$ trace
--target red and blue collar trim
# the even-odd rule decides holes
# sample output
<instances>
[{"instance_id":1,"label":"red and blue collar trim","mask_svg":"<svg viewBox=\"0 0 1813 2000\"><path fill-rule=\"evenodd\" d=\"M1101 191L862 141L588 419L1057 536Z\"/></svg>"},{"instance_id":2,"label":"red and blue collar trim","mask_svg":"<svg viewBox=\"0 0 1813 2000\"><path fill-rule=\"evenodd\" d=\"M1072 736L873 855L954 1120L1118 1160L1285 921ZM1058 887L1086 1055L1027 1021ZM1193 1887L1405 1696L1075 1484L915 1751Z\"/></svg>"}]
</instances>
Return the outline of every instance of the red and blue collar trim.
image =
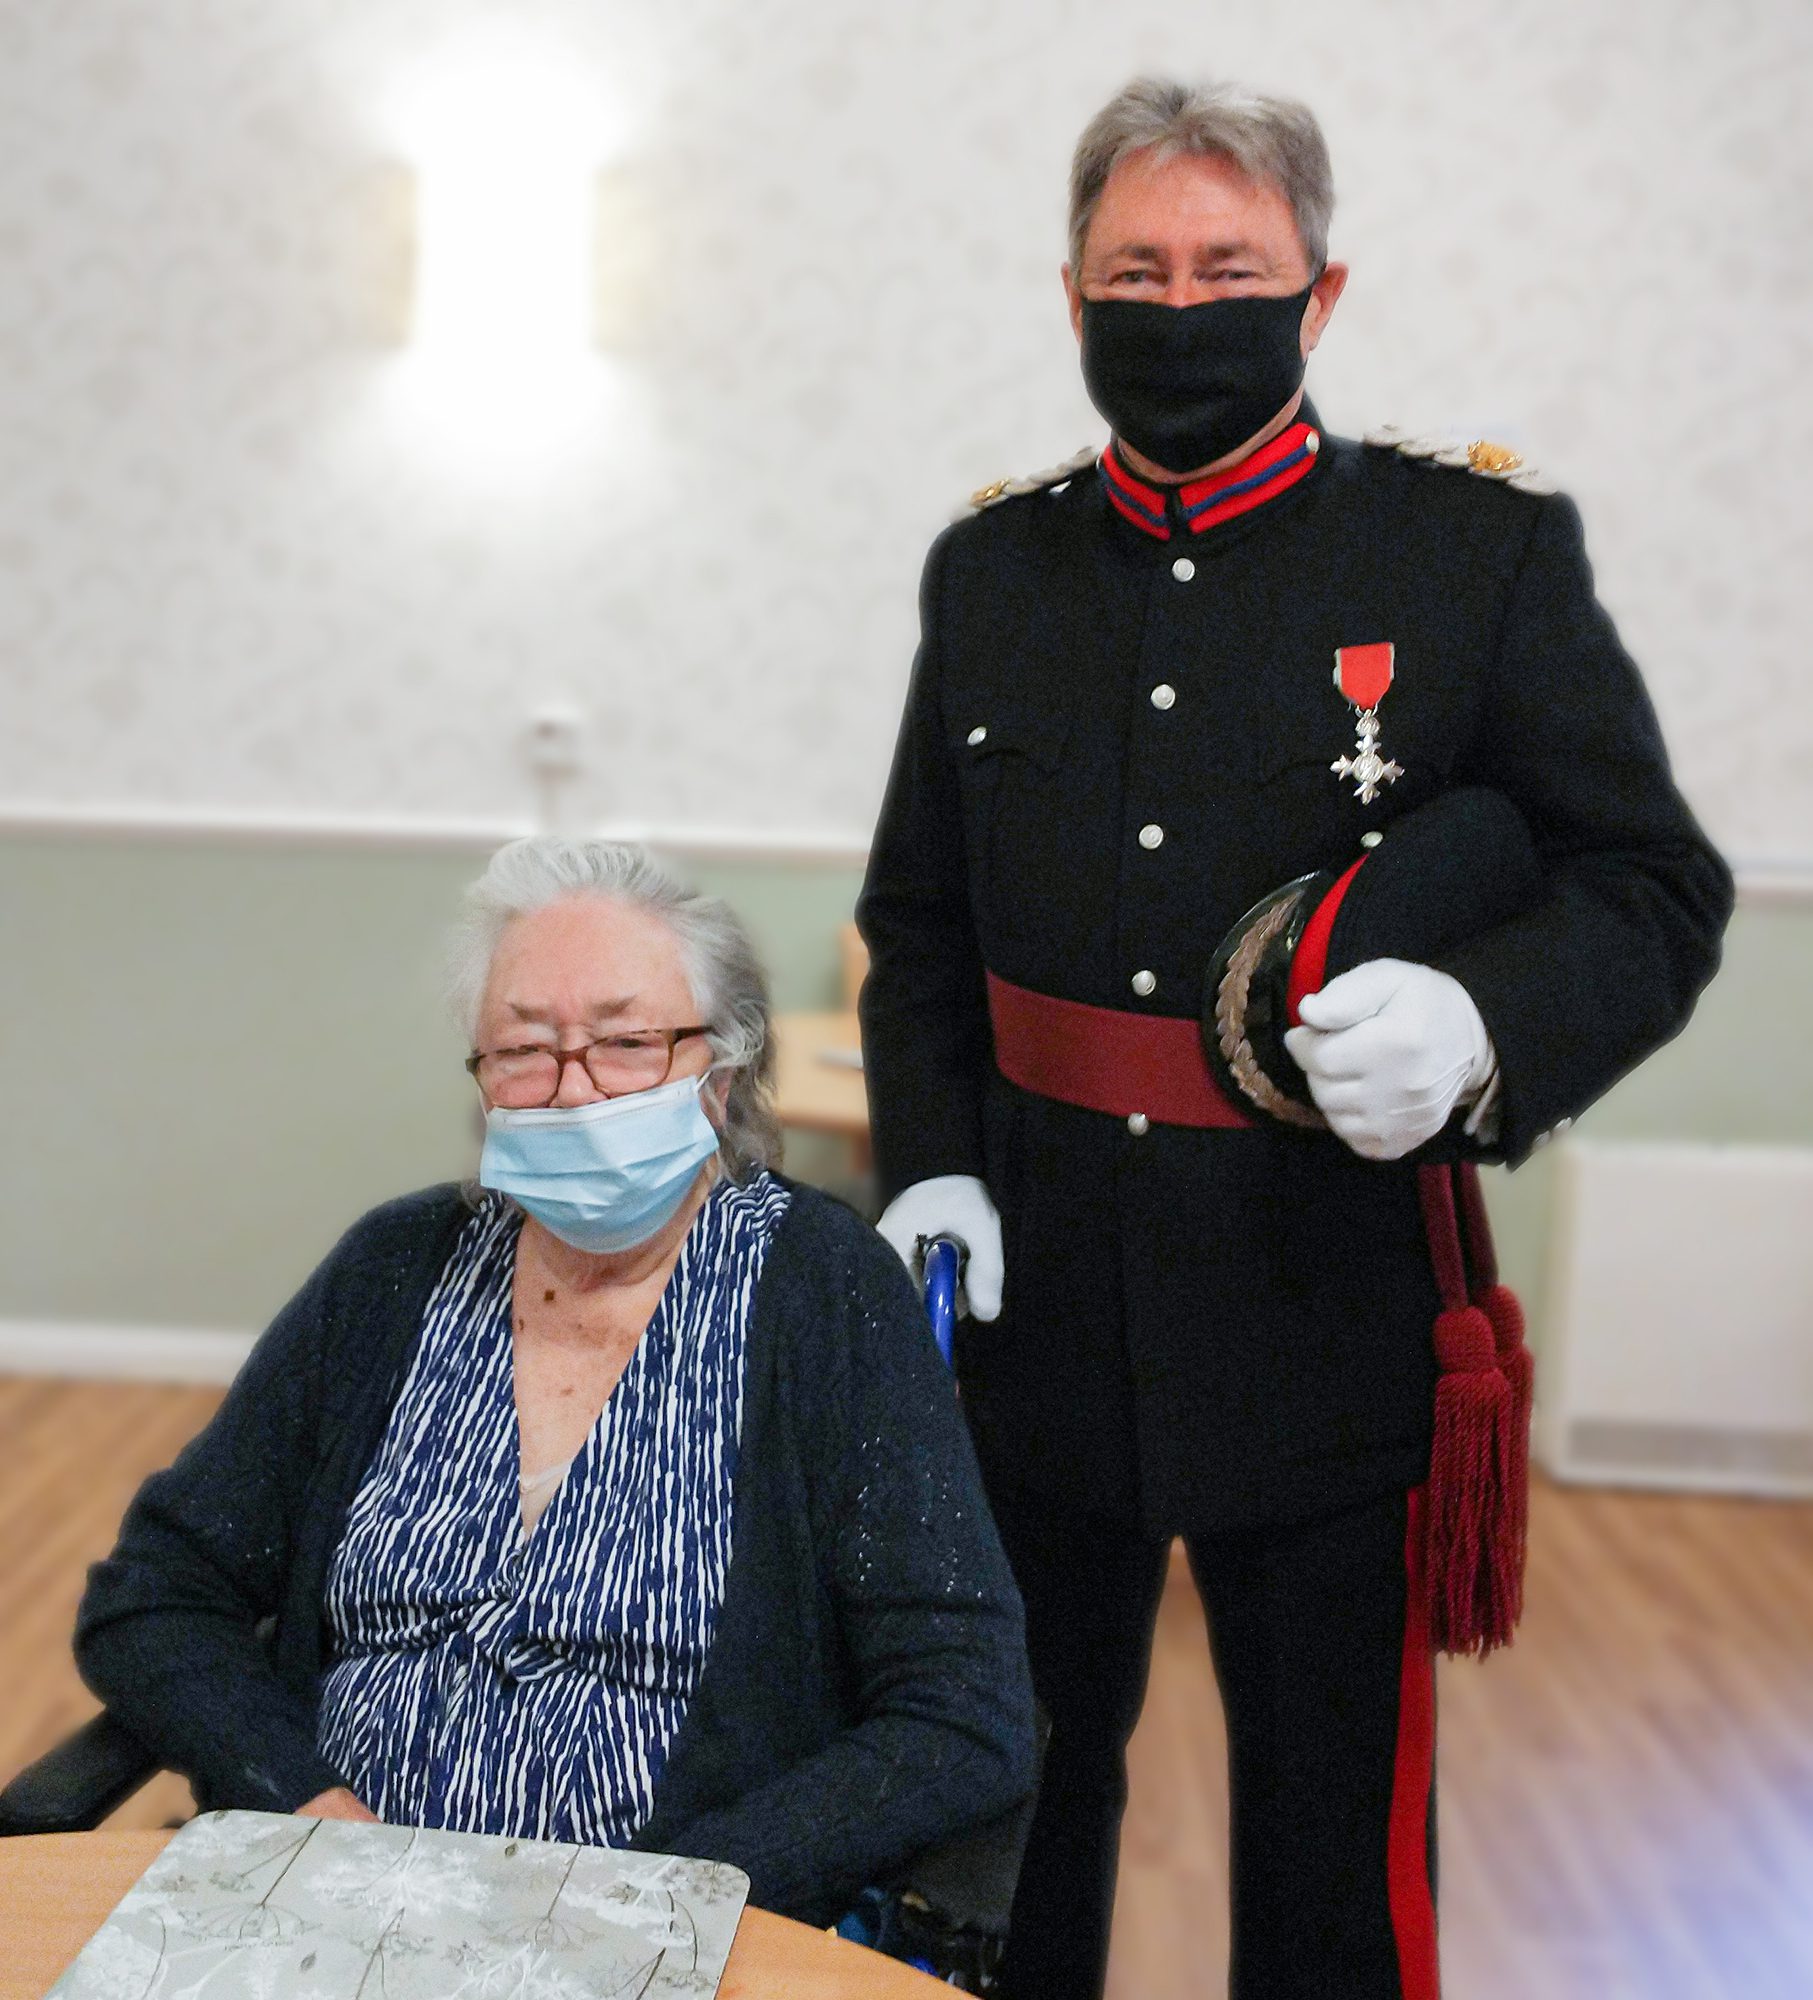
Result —
<instances>
[{"instance_id":1,"label":"red and blue collar trim","mask_svg":"<svg viewBox=\"0 0 1813 2000\"><path fill-rule=\"evenodd\" d=\"M1112 442L1102 454L1100 472L1108 497L1119 513L1141 531L1159 540L1169 540L1180 524L1196 535L1259 507L1301 481L1312 470L1322 442L1318 427L1299 420L1235 465L1178 487L1158 488L1137 479L1124 467Z\"/></svg>"}]
</instances>

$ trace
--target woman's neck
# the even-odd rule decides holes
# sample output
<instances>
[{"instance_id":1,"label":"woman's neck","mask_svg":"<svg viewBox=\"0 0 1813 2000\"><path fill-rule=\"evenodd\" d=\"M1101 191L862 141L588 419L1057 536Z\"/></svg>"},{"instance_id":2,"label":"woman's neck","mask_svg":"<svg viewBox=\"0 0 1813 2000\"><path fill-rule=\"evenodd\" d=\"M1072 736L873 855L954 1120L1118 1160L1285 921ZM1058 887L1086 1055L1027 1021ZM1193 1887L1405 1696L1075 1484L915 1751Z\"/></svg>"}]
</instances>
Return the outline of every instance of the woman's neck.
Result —
<instances>
[{"instance_id":1,"label":"woman's neck","mask_svg":"<svg viewBox=\"0 0 1813 2000\"><path fill-rule=\"evenodd\" d=\"M650 1239L625 1251L600 1254L583 1251L563 1241L532 1215L525 1216L518 1257L526 1253L544 1276L573 1293L583 1295L607 1290L632 1291L667 1278L677 1260L684 1238L718 1178L720 1166L715 1157L704 1164L676 1215Z\"/></svg>"}]
</instances>

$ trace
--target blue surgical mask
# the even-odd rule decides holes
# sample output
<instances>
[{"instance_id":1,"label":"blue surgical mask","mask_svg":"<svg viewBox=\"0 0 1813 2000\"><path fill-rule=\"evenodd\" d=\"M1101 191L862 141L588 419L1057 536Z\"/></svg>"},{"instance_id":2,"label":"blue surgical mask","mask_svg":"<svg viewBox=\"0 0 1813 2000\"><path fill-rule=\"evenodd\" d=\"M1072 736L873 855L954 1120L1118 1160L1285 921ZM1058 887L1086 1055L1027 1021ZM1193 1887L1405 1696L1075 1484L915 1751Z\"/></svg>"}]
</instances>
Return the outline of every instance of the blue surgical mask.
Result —
<instances>
[{"instance_id":1,"label":"blue surgical mask","mask_svg":"<svg viewBox=\"0 0 1813 2000\"><path fill-rule=\"evenodd\" d=\"M649 1241L678 1213L703 1163L716 1152L720 1139L700 1103L703 1076L685 1078L650 1090L572 1107L488 1110L479 1177L482 1186L507 1194L569 1246L594 1254L620 1253Z\"/></svg>"}]
</instances>

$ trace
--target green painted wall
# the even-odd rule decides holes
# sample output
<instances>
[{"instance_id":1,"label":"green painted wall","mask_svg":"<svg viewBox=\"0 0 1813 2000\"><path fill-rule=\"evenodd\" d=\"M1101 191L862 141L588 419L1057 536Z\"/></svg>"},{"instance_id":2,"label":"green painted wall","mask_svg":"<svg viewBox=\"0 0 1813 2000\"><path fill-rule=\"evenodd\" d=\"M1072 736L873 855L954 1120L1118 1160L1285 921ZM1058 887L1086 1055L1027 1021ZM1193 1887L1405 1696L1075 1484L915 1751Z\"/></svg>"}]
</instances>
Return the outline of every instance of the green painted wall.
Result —
<instances>
[{"instance_id":1,"label":"green painted wall","mask_svg":"<svg viewBox=\"0 0 1813 2000\"><path fill-rule=\"evenodd\" d=\"M439 944L477 856L202 841L0 836L0 1067L7 1106L0 1174L0 1317L247 1329L261 1325L352 1217L387 1195L470 1170L477 1131L458 1039L439 1005ZM1590 1135L1813 1143L1813 1057L1803 1020L1813 987L1813 911L1778 904L1739 911L1723 972L1688 1032L1594 1110ZM839 987L835 929L851 912L860 872L831 864L715 860L687 865L692 878L740 908L767 954L780 1007L834 1006ZM1538 1302L1548 1235L1547 1171L1541 1157L1515 1176L1492 1176L1507 1272ZM814 1177L832 1169L835 1149L803 1146L790 1164Z\"/></svg>"},{"instance_id":2,"label":"green painted wall","mask_svg":"<svg viewBox=\"0 0 1813 2000\"><path fill-rule=\"evenodd\" d=\"M178 841L142 843L86 838L0 838L0 1073L6 1077L5 1146L0 1165L0 1319L62 1319L240 1329L260 1327L350 1221L377 1200L472 1169L478 1133L461 1044L440 1002L441 945L461 892L483 857ZM834 1006L839 989L835 931L853 907L860 872L850 867L737 863L691 866L694 881L735 901L767 954L781 1007Z\"/></svg>"}]
</instances>

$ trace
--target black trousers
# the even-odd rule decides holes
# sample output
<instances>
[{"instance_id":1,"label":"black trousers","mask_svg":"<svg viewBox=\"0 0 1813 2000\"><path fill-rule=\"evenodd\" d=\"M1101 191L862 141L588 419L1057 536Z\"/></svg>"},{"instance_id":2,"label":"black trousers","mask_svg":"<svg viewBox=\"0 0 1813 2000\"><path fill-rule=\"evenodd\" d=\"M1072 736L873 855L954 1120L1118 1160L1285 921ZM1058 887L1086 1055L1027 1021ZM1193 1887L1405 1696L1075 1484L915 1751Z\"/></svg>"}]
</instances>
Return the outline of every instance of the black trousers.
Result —
<instances>
[{"instance_id":1,"label":"black trousers","mask_svg":"<svg viewBox=\"0 0 1813 2000\"><path fill-rule=\"evenodd\" d=\"M1230 1743L1232 2000L1436 2000L1433 1669L1414 1578L1419 1490L1289 1526L1185 1538L1204 1606ZM990 1501L1026 1603L1033 1681L1052 1725L1040 1794L1013 1911L1005 1978L1008 2000L1096 2000L1103 1990L1126 1784L1124 1750L1140 1712L1169 1546L1124 1523L1065 1510L1063 1503L991 1480Z\"/></svg>"}]
</instances>

